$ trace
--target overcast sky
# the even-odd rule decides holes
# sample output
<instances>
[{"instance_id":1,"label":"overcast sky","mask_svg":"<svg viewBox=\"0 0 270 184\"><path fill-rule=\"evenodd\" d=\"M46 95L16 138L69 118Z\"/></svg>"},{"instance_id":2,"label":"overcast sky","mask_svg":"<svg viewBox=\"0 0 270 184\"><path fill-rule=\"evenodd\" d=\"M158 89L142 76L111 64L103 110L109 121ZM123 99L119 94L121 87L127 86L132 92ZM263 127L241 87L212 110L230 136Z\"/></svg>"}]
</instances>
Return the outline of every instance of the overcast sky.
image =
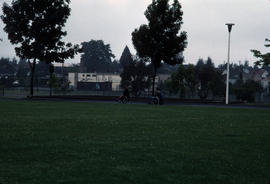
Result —
<instances>
[{"instance_id":1,"label":"overcast sky","mask_svg":"<svg viewBox=\"0 0 270 184\"><path fill-rule=\"evenodd\" d=\"M270 0L180 0L184 14L183 25L182 30L187 31L188 37L188 46L184 53L185 59L185 63L196 63L199 58L204 58L211 57L216 65L223 63L227 58L228 32L225 23L232 22L237 24L233 27L231 41L231 60L235 62L247 60L252 64L255 60L250 51L252 49L258 49L265 52L264 43L265 38L270 38L270 25L269 21L270 13ZM133 54L136 54L131 41L131 33L142 24L147 23L144 12L152 0L72 0L71 5L72 11L66 26L68 34L65 40L75 43L79 43L93 39L102 39L106 43L111 45L111 49L118 60L124 48L127 44ZM6 33L3 30L3 23L0 21L0 36L3 40L0 44L0 57L11 57L15 56L13 47L9 43ZM74 60L68 62L78 63L81 57L77 56ZM1 7L4 1L10 4L11 0L0 0Z\"/></svg>"}]
</instances>

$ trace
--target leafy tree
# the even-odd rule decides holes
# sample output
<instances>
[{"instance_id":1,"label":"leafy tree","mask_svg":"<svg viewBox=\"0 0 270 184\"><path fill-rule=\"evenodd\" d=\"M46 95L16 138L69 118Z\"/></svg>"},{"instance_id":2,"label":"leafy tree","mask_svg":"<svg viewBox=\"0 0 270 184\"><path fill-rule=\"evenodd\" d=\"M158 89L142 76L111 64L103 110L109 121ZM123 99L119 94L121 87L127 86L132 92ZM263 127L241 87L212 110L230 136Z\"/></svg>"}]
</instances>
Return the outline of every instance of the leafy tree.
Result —
<instances>
[{"instance_id":1,"label":"leafy tree","mask_svg":"<svg viewBox=\"0 0 270 184\"><path fill-rule=\"evenodd\" d=\"M183 58L181 54L184 50L187 44L187 37L186 32L179 33L182 23L182 17L183 13L181 10L181 6L178 0L174 0L172 4L169 4L169 0L153 0L146 10L145 15L148 21L148 24L141 25L139 29L135 29L135 30L132 34L132 40L136 50L140 58L146 57L150 58L153 68L152 95L154 95L155 81L157 70L160 66L162 62L172 65L179 64L183 62Z\"/></svg>"},{"instance_id":2,"label":"leafy tree","mask_svg":"<svg viewBox=\"0 0 270 184\"><path fill-rule=\"evenodd\" d=\"M225 95L226 89L226 85L224 81L225 81L224 77L222 75L222 71L221 71L217 69L215 69L213 73L213 76L210 82L209 83L209 88L212 93L213 97L224 97Z\"/></svg>"},{"instance_id":3,"label":"leafy tree","mask_svg":"<svg viewBox=\"0 0 270 184\"><path fill-rule=\"evenodd\" d=\"M186 90L185 81L186 71L184 65L180 65L177 71L172 74L171 77L172 87L171 92L175 93L180 92L179 94L181 98L184 98L185 96Z\"/></svg>"},{"instance_id":4,"label":"leafy tree","mask_svg":"<svg viewBox=\"0 0 270 184\"><path fill-rule=\"evenodd\" d=\"M260 83L257 82L252 80L247 80L245 83L241 82L238 85L238 87L235 87L234 90L235 95L238 100L241 100L249 102L255 102L255 97L256 93L261 93L263 89Z\"/></svg>"},{"instance_id":5,"label":"leafy tree","mask_svg":"<svg viewBox=\"0 0 270 184\"><path fill-rule=\"evenodd\" d=\"M58 85L59 80L52 71L51 73L50 71L50 76L51 74L50 79L49 81L48 79L48 83L47 81L49 88L50 86L50 93L49 91L51 97L52 95L52 89L55 88L56 89Z\"/></svg>"},{"instance_id":6,"label":"leafy tree","mask_svg":"<svg viewBox=\"0 0 270 184\"><path fill-rule=\"evenodd\" d=\"M54 93L63 94L65 94L69 92L70 91L69 86L70 82L66 79L65 78L61 78L55 77L57 76L53 73L52 72L52 77L51 75L49 82L48 80L48 85L49 85L51 89L50 90L50 95L52 95L52 88L54 92Z\"/></svg>"},{"instance_id":7,"label":"leafy tree","mask_svg":"<svg viewBox=\"0 0 270 184\"><path fill-rule=\"evenodd\" d=\"M268 53L262 54L260 51L256 50L251 50L251 51L254 55L256 57L260 59L256 62L256 65L266 65L266 66L270 65L270 53ZM266 42L269 42L269 43L266 43L265 46L266 47L268 48L269 46L270 48L270 40L269 39L265 39Z\"/></svg>"},{"instance_id":8,"label":"leafy tree","mask_svg":"<svg viewBox=\"0 0 270 184\"><path fill-rule=\"evenodd\" d=\"M192 97L193 97L196 90L197 82L196 78L195 77L195 69L194 65L190 64L188 65L180 65L177 70L178 71L173 72L169 81L167 81L166 85L169 92L175 94L179 92L179 96L182 98L184 98L185 97L187 93L186 92L188 89L190 92Z\"/></svg>"},{"instance_id":9,"label":"leafy tree","mask_svg":"<svg viewBox=\"0 0 270 184\"><path fill-rule=\"evenodd\" d=\"M179 93L180 97L183 98L189 93L193 99L195 92L198 92L199 97L203 100L208 97L209 92L212 92L213 97L223 96L225 91L225 85L221 71L215 68L211 58L209 58L205 61L199 58L197 65L195 66L191 64L187 65L180 65L177 70L172 74L170 79L166 85L170 92L175 94Z\"/></svg>"},{"instance_id":10,"label":"leafy tree","mask_svg":"<svg viewBox=\"0 0 270 184\"><path fill-rule=\"evenodd\" d=\"M121 69L121 65L119 61L118 60L114 60L111 64L110 68L110 72L113 72L120 73Z\"/></svg>"},{"instance_id":11,"label":"leafy tree","mask_svg":"<svg viewBox=\"0 0 270 184\"><path fill-rule=\"evenodd\" d=\"M14 59L12 60L8 58L0 58L0 86L5 87L12 87L13 82L15 81L15 77L17 61Z\"/></svg>"},{"instance_id":12,"label":"leafy tree","mask_svg":"<svg viewBox=\"0 0 270 184\"><path fill-rule=\"evenodd\" d=\"M30 96L33 96L33 89L35 68L38 61L49 63L56 62L64 62L65 59L72 57L80 50L77 44L73 47L71 43L66 44L61 40L66 34L63 28L71 11L69 7L70 0L38 0L40 1L32 0L13 0L10 7L8 4L4 3L3 8L3 14L1 18L5 24L4 31L8 33L8 38L12 44L16 45L15 49L17 56L23 59L27 59L31 70L30 91Z\"/></svg>"},{"instance_id":13,"label":"leafy tree","mask_svg":"<svg viewBox=\"0 0 270 184\"><path fill-rule=\"evenodd\" d=\"M13 61L8 58L0 58L0 74L13 75L15 74L16 70L16 65L17 63L16 62L18 61L14 60Z\"/></svg>"},{"instance_id":14,"label":"leafy tree","mask_svg":"<svg viewBox=\"0 0 270 184\"><path fill-rule=\"evenodd\" d=\"M131 92L135 97L140 96L141 92L145 90L145 89L149 87L149 82L148 78L150 71L149 67L146 66L145 63L146 58L141 59L139 58L134 59L129 65L124 65L124 67L122 72L120 75L122 80L121 81L121 87L126 87L132 90L131 91Z\"/></svg>"},{"instance_id":15,"label":"leafy tree","mask_svg":"<svg viewBox=\"0 0 270 184\"><path fill-rule=\"evenodd\" d=\"M113 55L109 44L103 44L105 43L101 40L90 40L92 41L82 43L82 47L83 53L81 57L81 72L111 72L110 68L112 64L112 60L115 56Z\"/></svg>"},{"instance_id":16,"label":"leafy tree","mask_svg":"<svg viewBox=\"0 0 270 184\"><path fill-rule=\"evenodd\" d=\"M131 54L129 49L128 46L126 46L120 58L120 61L119 61L121 65L123 68L128 65L130 65L133 61L132 54Z\"/></svg>"},{"instance_id":17,"label":"leafy tree","mask_svg":"<svg viewBox=\"0 0 270 184\"><path fill-rule=\"evenodd\" d=\"M20 85L26 87L27 80L29 71L29 67L27 61L25 59L21 59L18 64L17 73L16 72L16 77L19 82Z\"/></svg>"},{"instance_id":18,"label":"leafy tree","mask_svg":"<svg viewBox=\"0 0 270 184\"><path fill-rule=\"evenodd\" d=\"M189 64L185 69L185 84L189 90L191 94L192 99L194 96L195 91L196 93L196 87L198 83L197 78L196 80L195 67L193 64Z\"/></svg>"},{"instance_id":19,"label":"leafy tree","mask_svg":"<svg viewBox=\"0 0 270 184\"><path fill-rule=\"evenodd\" d=\"M59 63L64 63L65 60L69 58L74 58L74 56L78 53L82 51L80 47L79 49L79 45L74 45L74 47L71 43L67 43L67 44L59 40L56 46L51 48L50 52L43 56L45 57L43 58L49 66L50 78L51 81L53 76L54 71L54 67L52 63L54 62ZM50 96L52 96L52 87L50 84Z\"/></svg>"},{"instance_id":20,"label":"leafy tree","mask_svg":"<svg viewBox=\"0 0 270 184\"><path fill-rule=\"evenodd\" d=\"M208 58L205 62L201 59L199 59L197 64L195 67L196 78L197 78L199 84L198 84L199 86L197 90L198 90L198 94L200 98L201 99L203 100L207 98L210 90L213 92L214 88L213 84L215 84L223 81L214 82L216 79L218 74L222 75L221 74L221 73L216 72L216 70L213 63L211 58ZM217 93L216 90L215 93Z\"/></svg>"},{"instance_id":21,"label":"leafy tree","mask_svg":"<svg viewBox=\"0 0 270 184\"><path fill-rule=\"evenodd\" d=\"M70 91L71 91L69 87L70 83L68 79L64 78L60 78L57 84L56 90L55 88L56 93L61 93L65 94L69 92Z\"/></svg>"}]
</instances>

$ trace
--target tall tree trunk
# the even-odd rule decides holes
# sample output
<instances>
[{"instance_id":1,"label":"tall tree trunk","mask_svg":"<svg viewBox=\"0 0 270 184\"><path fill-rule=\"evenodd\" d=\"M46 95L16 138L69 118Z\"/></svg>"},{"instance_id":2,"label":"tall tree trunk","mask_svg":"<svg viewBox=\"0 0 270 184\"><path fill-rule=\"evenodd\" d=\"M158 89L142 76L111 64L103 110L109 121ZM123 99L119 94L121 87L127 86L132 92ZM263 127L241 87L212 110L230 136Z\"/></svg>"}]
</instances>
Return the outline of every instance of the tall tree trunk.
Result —
<instances>
[{"instance_id":1,"label":"tall tree trunk","mask_svg":"<svg viewBox=\"0 0 270 184\"><path fill-rule=\"evenodd\" d=\"M52 80L53 73L50 72L50 92L49 96L52 96L52 82L53 78Z\"/></svg>"},{"instance_id":2,"label":"tall tree trunk","mask_svg":"<svg viewBox=\"0 0 270 184\"><path fill-rule=\"evenodd\" d=\"M50 69L50 96L52 96L52 91L53 79L54 67L51 63L50 67L49 71Z\"/></svg>"},{"instance_id":3,"label":"tall tree trunk","mask_svg":"<svg viewBox=\"0 0 270 184\"><path fill-rule=\"evenodd\" d=\"M33 61L33 63L29 62L31 61L29 59L28 61L30 68L31 72L29 73L31 73L30 84L30 97L32 98L34 93L34 89L33 91L34 85L34 77L35 71L36 61L36 57Z\"/></svg>"},{"instance_id":4,"label":"tall tree trunk","mask_svg":"<svg viewBox=\"0 0 270 184\"><path fill-rule=\"evenodd\" d=\"M156 95L155 94L155 81L157 70L157 69L154 65L154 71L152 83L152 96Z\"/></svg>"}]
</instances>

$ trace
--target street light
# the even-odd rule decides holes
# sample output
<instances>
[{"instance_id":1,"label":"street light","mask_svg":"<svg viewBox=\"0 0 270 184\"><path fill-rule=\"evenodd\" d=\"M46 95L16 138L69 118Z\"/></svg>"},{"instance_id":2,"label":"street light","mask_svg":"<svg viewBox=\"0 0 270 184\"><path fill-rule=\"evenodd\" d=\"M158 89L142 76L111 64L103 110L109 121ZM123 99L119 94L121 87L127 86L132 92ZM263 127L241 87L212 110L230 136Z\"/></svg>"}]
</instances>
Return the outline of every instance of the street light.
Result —
<instances>
[{"instance_id":1,"label":"street light","mask_svg":"<svg viewBox=\"0 0 270 184\"><path fill-rule=\"evenodd\" d=\"M227 68L227 74L226 89L226 104L229 104L229 72L230 56L230 40L232 28L232 26L236 25L232 23L228 23L226 24L228 27L229 36L228 45L228 53Z\"/></svg>"}]
</instances>

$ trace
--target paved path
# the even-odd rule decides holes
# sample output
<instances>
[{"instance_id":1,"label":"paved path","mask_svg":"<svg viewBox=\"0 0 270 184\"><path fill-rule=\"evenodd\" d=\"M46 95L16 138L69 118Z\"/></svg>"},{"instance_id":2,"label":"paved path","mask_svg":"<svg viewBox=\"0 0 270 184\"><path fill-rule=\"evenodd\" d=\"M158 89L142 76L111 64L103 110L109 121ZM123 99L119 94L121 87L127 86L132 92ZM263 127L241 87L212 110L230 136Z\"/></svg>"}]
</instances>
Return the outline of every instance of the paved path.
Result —
<instances>
[{"instance_id":1,"label":"paved path","mask_svg":"<svg viewBox=\"0 0 270 184\"><path fill-rule=\"evenodd\" d=\"M232 104L228 105L222 104L212 104L194 103L184 103L178 102L180 103L166 103L162 106L176 106L195 107L222 108L228 108L247 109L255 109L270 110L270 106L258 105L240 104ZM118 104L119 102L111 100L96 100L78 99L66 99L50 98L46 98L38 99L40 98L35 98L31 100L40 101L65 101L85 103L113 103ZM132 102L128 104L139 104L144 105L142 104L148 105L147 102L142 102L132 101ZM26 98L12 99L14 98L0 98L1 99L21 100L30 100Z\"/></svg>"},{"instance_id":2,"label":"paved path","mask_svg":"<svg viewBox=\"0 0 270 184\"><path fill-rule=\"evenodd\" d=\"M228 105L222 104L212 104L194 103L184 103L178 102L180 103L165 103L164 106L176 106L195 107L201 107L220 108L228 108L247 109L255 109L270 110L270 106L257 105L239 104L232 104ZM52 101L68 101L75 102L94 103L114 103L116 104L120 102L109 100L96 100L78 99L58 99L56 98L52 99L48 98L44 98L42 99L35 99L33 100L38 100L43 101L41 100ZM145 102L140 102L134 101L127 104L141 104L149 105ZM125 105L124 103L123 105Z\"/></svg>"}]
</instances>

